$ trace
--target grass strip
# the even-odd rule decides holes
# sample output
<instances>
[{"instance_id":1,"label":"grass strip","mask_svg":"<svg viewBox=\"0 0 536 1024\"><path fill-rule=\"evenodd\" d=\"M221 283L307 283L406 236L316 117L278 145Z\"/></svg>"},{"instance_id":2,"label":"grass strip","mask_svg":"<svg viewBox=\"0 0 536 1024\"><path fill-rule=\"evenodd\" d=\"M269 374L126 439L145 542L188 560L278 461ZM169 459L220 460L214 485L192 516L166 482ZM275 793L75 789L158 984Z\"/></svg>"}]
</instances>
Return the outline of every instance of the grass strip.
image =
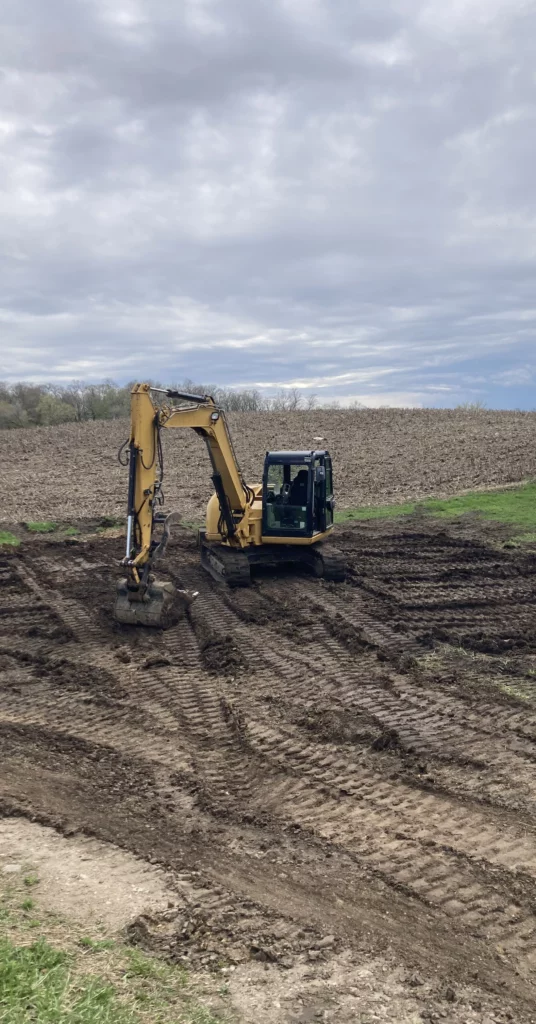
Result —
<instances>
[{"instance_id":1,"label":"grass strip","mask_svg":"<svg viewBox=\"0 0 536 1024\"><path fill-rule=\"evenodd\" d=\"M337 512L335 517L338 522L402 516L421 510L435 516L452 518L470 512L479 512L483 518L524 527L528 532L524 536L527 541L533 539L532 534L536 533L536 483L530 483L517 488L511 488L500 490L473 492L444 499L427 499L421 502L411 502L373 507L364 507Z\"/></svg>"}]
</instances>

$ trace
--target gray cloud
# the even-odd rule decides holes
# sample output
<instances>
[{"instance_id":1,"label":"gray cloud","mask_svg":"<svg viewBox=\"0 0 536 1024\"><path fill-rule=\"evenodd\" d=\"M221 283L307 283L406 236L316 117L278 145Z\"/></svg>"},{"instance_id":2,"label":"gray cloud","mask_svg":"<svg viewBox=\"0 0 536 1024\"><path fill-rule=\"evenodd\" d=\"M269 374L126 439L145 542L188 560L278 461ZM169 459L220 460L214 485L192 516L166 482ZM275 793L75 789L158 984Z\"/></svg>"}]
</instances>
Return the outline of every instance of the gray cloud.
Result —
<instances>
[{"instance_id":1,"label":"gray cloud","mask_svg":"<svg viewBox=\"0 0 536 1024\"><path fill-rule=\"evenodd\" d=\"M535 148L534 48L536 7L521 0L382 0L360 6L349 0L220 0L124 0L115 6L100 0L19 0L4 5L5 30L0 41L0 155L2 236L0 316L4 340L1 375L8 378L205 377L224 383L274 387L290 382L339 397L448 404L476 395L495 402L534 381Z\"/></svg>"}]
</instances>

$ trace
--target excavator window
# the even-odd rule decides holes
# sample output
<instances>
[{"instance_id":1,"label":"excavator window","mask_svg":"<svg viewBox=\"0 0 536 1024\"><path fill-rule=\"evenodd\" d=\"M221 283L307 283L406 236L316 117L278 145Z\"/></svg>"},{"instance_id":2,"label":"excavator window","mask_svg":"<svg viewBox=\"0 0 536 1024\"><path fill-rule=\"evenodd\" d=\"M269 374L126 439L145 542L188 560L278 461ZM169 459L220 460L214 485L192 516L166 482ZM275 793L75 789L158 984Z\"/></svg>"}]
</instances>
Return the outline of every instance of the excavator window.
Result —
<instances>
[{"instance_id":1,"label":"excavator window","mask_svg":"<svg viewBox=\"0 0 536 1024\"><path fill-rule=\"evenodd\" d=\"M328 451L268 452L266 456L263 479L263 535L311 538L330 529L333 523L332 465Z\"/></svg>"},{"instance_id":2,"label":"excavator window","mask_svg":"<svg viewBox=\"0 0 536 1024\"><path fill-rule=\"evenodd\" d=\"M306 533L308 524L308 514L309 468L302 463L298 464L290 464L272 463L268 468L266 488L266 526L272 530L289 530Z\"/></svg>"}]
</instances>

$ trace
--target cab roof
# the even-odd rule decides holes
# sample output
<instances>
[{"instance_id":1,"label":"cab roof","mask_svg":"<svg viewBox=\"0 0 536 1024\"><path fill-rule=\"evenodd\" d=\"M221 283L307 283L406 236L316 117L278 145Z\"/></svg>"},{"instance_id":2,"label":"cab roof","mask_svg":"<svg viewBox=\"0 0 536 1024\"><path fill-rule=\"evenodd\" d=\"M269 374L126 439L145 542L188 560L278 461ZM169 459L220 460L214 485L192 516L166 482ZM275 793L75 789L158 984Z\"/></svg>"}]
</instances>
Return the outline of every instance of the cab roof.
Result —
<instances>
[{"instance_id":1,"label":"cab roof","mask_svg":"<svg viewBox=\"0 0 536 1024\"><path fill-rule=\"evenodd\" d=\"M266 460L269 461L284 463L298 463L312 460L314 458L328 455L327 450L308 450L306 451L275 451L266 453Z\"/></svg>"}]
</instances>

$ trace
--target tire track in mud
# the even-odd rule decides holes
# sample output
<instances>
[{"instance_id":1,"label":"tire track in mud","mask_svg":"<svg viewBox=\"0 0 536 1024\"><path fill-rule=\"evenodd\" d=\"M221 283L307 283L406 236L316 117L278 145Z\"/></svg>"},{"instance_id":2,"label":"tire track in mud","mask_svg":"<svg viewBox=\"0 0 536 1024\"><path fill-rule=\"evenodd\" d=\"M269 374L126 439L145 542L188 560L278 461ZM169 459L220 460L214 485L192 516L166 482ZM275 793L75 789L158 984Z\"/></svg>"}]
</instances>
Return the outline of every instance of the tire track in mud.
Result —
<instances>
[{"instance_id":1,"label":"tire track in mud","mask_svg":"<svg viewBox=\"0 0 536 1024\"><path fill-rule=\"evenodd\" d=\"M221 707L221 698L217 693L217 680L203 672L195 636L187 623L181 623L167 639L166 652L178 654L183 661L186 651L188 664L195 674L189 677L175 668L158 667L154 670L135 670L135 685L130 687L130 697L153 707L156 698L167 725L180 726L181 747L186 736L200 756L200 748L214 747L225 762L225 773L220 764L211 765L203 758L185 768L183 754L175 764L173 746L162 741L162 729L148 737L146 731L137 731L133 722L133 706L123 710L82 707L70 696L55 695L52 707L49 694L29 708L22 701L15 712L5 703L1 729L4 734L12 726L27 731L28 745L39 742L43 749L54 748L59 741L72 739L85 746L89 741L101 761L113 750L125 757L134 756L152 770L166 768L162 783L168 787L177 767L181 769L181 782L197 793L200 788L207 790L211 807L215 810L235 800L235 790L231 795L225 788L233 770L232 755L222 753L221 746L234 746L235 730L227 725L229 714ZM203 918L221 921L223 930L231 925L246 948L259 931L260 908L241 899L238 917L236 895L214 886L207 888L192 884L192 875L178 873L176 882L188 886L195 913ZM96 643L88 643L88 638L97 639L98 633L92 619L81 606L60 596L51 594L51 603L78 638L67 653L99 667L113 667L113 658ZM277 918L278 943L291 947L301 935L298 945L307 948L307 933L290 920ZM247 762L238 765L244 795L250 786ZM30 590L36 591L40 588L30 572L24 576ZM171 702L174 707L174 715L165 710ZM124 666L119 671L124 684ZM198 680L204 677L206 689ZM121 728L128 719L128 729Z\"/></svg>"},{"instance_id":2,"label":"tire track in mud","mask_svg":"<svg viewBox=\"0 0 536 1024\"><path fill-rule=\"evenodd\" d=\"M71 608L69 610L64 600L61 600L60 605L65 619L73 626L78 627L78 632L86 637L90 631L90 626L88 618L85 614ZM210 713L205 690L204 700L205 704L200 716L205 720L210 719L211 728L214 732L215 722L221 723L221 716L218 712L217 706L218 702L213 693L211 703L212 711L217 713L211 716ZM188 678L186 675L183 680L178 680L176 670L174 670L172 679L169 686L164 688L163 699L165 703L169 702L170 693L177 692L177 685L180 681L179 692L184 683L184 679ZM374 711L378 712L378 697L385 703L385 695L376 693L369 695L366 702ZM188 636L188 631L183 631L183 636L180 641L175 641L175 647L181 649L185 644L184 632ZM398 719L391 719L388 724L395 727L399 724ZM399 718L407 717L407 708L401 713L399 710ZM155 688L154 673L150 684L154 693ZM273 648L273 638L268 637L268 645ZM287 651L285 657L288 666L289 652ZM192 643L190 643L190 659L192 655ZM436 726L436 722L432 720L431 724L432 728ZM173 725L173 719L168 719L168 724ZM192 696L190 696L190 710L192 706ZM108 664L106 657L102 663ZM422 701L422 693L418 698ZM414 737L409 737L410 742ZM218 611L218 617L222 616ZM326 663L322 666L326 669ZM144 687L146 684L146 680L144 680ZM196 699L194 695L194 705Z\"/></svg>"},{"instance_id":3,"label":"tire track in mud","mask_svg":"<svg viewBox=\"0 0 536 1024\"><path fill-rule=\"evenodd\" d=\"M248 728L253 748L270 761L284 765L288 777L272 791L262 805L284 820L290 820L352 853L361 864L378 873L390 884L402 885L420 899L456 917L458 924L490 933L491 924L497 924L494 934L508 936L513 949L520 940L523 948L534 948L536 923L530 908L536 889L536 842L496 816L483 814L432 793L419 793L404 784L380 780L371 772L355 771L353 779L346 763L335 755L298 745L294 737L283 738L273 730L253 725ZM524 872L530 879L523 909L520 894L514 910L504 907L504 898L491 900L485 869L499 869L492 882L493 889L500 875L508 886L508 871Z\"/></svg>"},{"instance_id":4,"label":"tire track in mud","mask_svg":"<svg viewBox=\"0 0 536 1024\"><path fill-rule=\"evenodd\" d=\"M227 789L229 777L247 794L250 788L248 765L242 756L233 755L233 747L240 749L230 707L225 702L216 678L204 672L195 636L186 620L178 623L173 632L167 635L163 656L155 656L155 668L117 666L117 659L99 644L100 631L95 619L78 603L52 591L49 604L74 634L76 641L64 654L89 662L94 668L114 673L127 690L129 702L113 706L89 703L81 705L73 694L55 696L52 708L49 693L34 697L30 708L14 698L4 703L4 722L18 722L44 729L49 725L57 735L68 735L117 748L124 754L142 756L149 762L155 761L173 771L181 770L183 780L189 776L191 790L205 789L211 805L216 807L218 802L231 803L234 797ZM40 593L40 586L30 570L25 568L23 578L29 592ZM157 662L168 661L167 655L174 656L174 665L160 666ZM186 656L187 668L181 668ZM211 759L205 755L210 749Z\"/></svg>"},{"instance_id":5,"label":"tire track in mud","mask_svg":"<svg viewBox=\"0 0 536 1024\"><path fill-rule=\"evenodd\" d=\"M395 695L374 682L375 666L370 662L368 670L356 666L355 659L318 626L315 640L308 640L307 650L297 650L290 642L257 623L255 633L261 641L262 655L272 671L292 679L294 687L299 676L314 679L320 669L319 689L324 693L331 689L333 699L345 708L357 708L372 715L385 730L394 730L401 745L405 750L420 756L475 766L482 770L489 766L500 772L509 793L509 780L525 775L525 784L536 797L534 774L531 767L536 755L536 719L497 706L480 707L478 714L459 701L409 686L404 677L397 674ZM385 627L369 632L364 629L368 617L337 611L340 615L356 627L368 643L382 644L382 649L392 649L396 639L392 631ZM311 603L329 615L328 602L314 595ZM250 633L239 623L234 627L246 643L251 641ZM219 608L212 614L216 629L225 618ZM508 751L496 750L498 740L508 746ZM298 598L301 608L304 602L301 592Z\"/></svg>"},{"instance_id":6,"label":"tire track in mud","mask_svg":"<svg viewBox=\"0 0 536 1024\"><path fill-rule=\"evenodd\" d=\"M457 723L455 728L467 726L491 736L502 736L505 729L536 743L536 714L506 708L498 703L479 701L478 711L463 702L457 694L456 700L435 692L428 692L422 684L418 690L405 684L400 674L397 679L397 689L405 699L412 700L422 708L423 702L438 714L444 714ZM395 665L399 660L400 653L418 656L426 652L411 638L406 637L385 626L377 630L370 628L369 617L361 611L361 605L355 606L355 602L349 602L333 594L328 598L323 596L319 588L309 583L306 587L308 599L313 606L321 610L326 617L343 620L368 642L389 655L395 655ZM416 706L404 713L406 720L419 718ZM530 760L536 755L536 748L528 745L523 749ZM434 719L433 726L437 727L440 723Z\"/></svg>"},{"instance_id":7,"label":"tire track in mud","mask_svg":"<svg viewBox=\"0 0 536 1024\"><path fill-rule=\"evenodd\" d=\"M506 873L513 866L533 877L536 873L536 842L523 838L490 813L486 815L449 800L429 794L424 795L400 784L368 778L368 792L358 768L352 781L347 761L326 750L300 744L294 735L283 736L247 720L246 733L249 748L262 761L277 765L287 774L302 775L302 781L286 779L272 791L272 799L263 792L259 807L305 828L352 851L364 865L379 871L385 879L405 887L420 899L453 913L462 927L478 928L486 935L502 933L509 949L533 950L534 944L534 919L530 906L522 907L490 896L489 886L476 879L482 870L470 862L477 860ZM261 642L263 657L276 672L284 661L286 674L296 675L296 662L303 667L309 660L302 655L289 662L289 653L281 642L275 656L276 638L266 627L257 627L256 636ZM222 610L217 594L202 594L202 619L220 630L228 619L229 609ZM244 626L228 624L244 641L248 632ZM358 830L366 830L370 837L366 843L358 840ZM314 651L315 663L323 662L319 652ZM422 825L423 810L430 825ZM460 857L465 860L463 870L459 866ZM341 806L341 789L346 799ZM536 890L531 883L531 900ZM431 855L430 847L440 847ZM329 790L339 795L336 800Z\"/></svg>"},{"instance_id":8,"label":"tire track in mud","mask_svg":"<svg viewBox=\"0 0 536 1024\"><path fill-rule=\"evenodd\" d=\"M274 785L274 778L261 789L258 784L254 812L266 814L286 825L291 822L352 853L360 863L389 882L403 887L424 901L455 917L459 925L490 937L500 936L506 952L533 950L535 931L529 927L533 917L520 904L504 907L504 899L490 900L485 884L476 882L470 870L461 870L455 858L465 849L462 842L450 855L444 851L429 853L426 846L430 833L424 829L415 839L415 825L424 813L434 820L433 834L455 841L456 835L464 833L469 856L485 856L493 845L498 847L490 863L500 866L506 863L517 870L531 870L534 866L534 849L529 844L506 839L497 841L498 829L488 822L486 835L481 821L473 820L469 831L468 817L439 806L438 799L428 796L423 799L407 788L360 777L351 785L345 763L297 744L294 737L284 737L273 731L247 726L249 746L262 768L267 762L280 768L279 784ZM103 743L111 738L97 725L78 723L75 729L62 729L63 713L59 709L56 722L50 715L48 722L29 712L28 724L46 734L45 723L52 737L63 735ZM169 747L158 750L153 740L148 748L141 735L132 730L130 744L117 743L117 735L112 748L144 760L172 765L173 751ZM247 801L245 786L237 795L234 765L221 763L220 786L233 785L232 797ZM345 807L333 794L340 791L341 784L345 786ZM374 841L360 839L360 831L374 831ZM212 800L219 795L209 776L208 781ZM303 775L303 780L287 779L289 773ZM405 827L413 831L413 837L400 835ZM247 771L248 763L244 761L243 772ZM443 821L437 821L443 809Z\"/></svg>"},{"instance_id":9,"label":"tire track in mud","mask_svg":"<svg viewBox=\"0 0 536 1024\"><path fill-rule=\"evenodd\" d=\"M66 642L71 636L60 618L42 599L40 591L26 585L24 569L6 560L0 560L0 646L5 652L17 646L27 652L38 652L42 649L55 648L58 643Z\"/></svg>"},{"instance_id":10,"label":"tire track in mud","mask_svg":"<svg viewBox=\"0 0 536 1024\"><path fill-rule=\"evenodd\" d=\"M403 587L396 586L391 582L383 584L378 582L373 583L368 581L361 584L363 589L375 596L388 601L405 610L431 610L435 611L462 608L468 609L501 607L507 602L522 605L534 601L534 588L528 580L521 585L507 587L499 585L496 579L480 580L478 586L446 586L441 583L434 584L433 588L405 580Z\"/></svg>"},{"instance_id":11,"label":"tire track in mud","mask_svg":"<svg viewBox=\"0 0 536 1024\"><path fill-rule=\"evenodd\" d=\"M111 675L127 696L106 702L89 693L89 701L48 681L27 705L21 695L2 693L3 725L40 728L43 744L58 734L112 749L145 765L157 788L189 792L201 812L233 824L248 819L280 836L290 828L328 846L334 854L352 858L359 871L430 908L468 935L498 943L523 968L535 968L536 837L534 815L524 820L499 805L514 788L534 796L533 766L536 717L490 700L477 708L392 668L402 654L412 659L424 649L413 634L401 634L380 620L362 587L345 588L345 596L310 580L278 581L258 591L267 611L263 621L242 621L238 598L207 581L189 555L181 565L181 584L200 590L199 599L175 629L155 637L151 656L132 645L128 632L116 636L114 651L96 614L54 589L36 609L32 602L43 594L37 577L25 566L20 573L24 588L21 608L64 624L66 638L61 657ZM399 746L391 756L422 755L471 774L475 769L495 784L495 799L485 806L467 796L435 791L385 774L384 763L362 749L311 739L293 717L300 704L322 700L347 713L364 713L382 729L395 732ZM223 660L220 676L205 670L207 630L217 643L236 645L236 676ZM341 619L365 648L357 657L331 627ZM280 701L275 709L258 697L271 690ZM287 612L279 621L273 610L283 599ZM52 645L39 638L38 653L48 655ZM129 652L129 663L117 659L122 650ZM390 675L391 688L386 688L381 673ZM388 660L380 664L374 651L380 651ZM24 647L24 636L10 640Z\"/></svg>"},{"instance_id":12,"label":"tire track in mud","mask_svg":"<svg viewBox=\"0 0 536 1024\"><path fill-rule=\"evenodd\" d=\"M471 743L467 745L474 750L478 735L485 748L475 750L475 761L479 761L483 754L493 758L493 750L487 738L504 740L504 729L512 734L508 739L516 756L523 756L532 762L536 752L536 716L491 702L480 702L477 711L459 699L427 690L422 683L417 687L410 685L404 676L397 674L394 696L388 690L366 683L374 674L371 665L367 668L357 664L354 658L320 626L315 629L316 639L308 638L306 648L298 649L284 637L257 622L253 631L261 640L262 658L284 675L307 671L307 680L314 679L314 669L322 668L321 685L331 684L346 703L352 698L359 704L363 703L380 719L384 709L390 717L385 720L386 726L396 726L408 721L418 724L411 732L406 730L407 738L415 742L418 754L439 750L457 737L460 729L465 729ZM413 641L406 642L387 627L381 627L376 631L366 632L367 616L349 614L340 608L330 609L328 601L315 595L309 601L327 616L343 618L356 628L357 633L382 650L391 649L398 643L399 649L416 652ZM258 661L257 644L251 651L251 635L241 624L227 620L231 629L249 643L250 653ZM218 605L213 611L207 610L206 617L219 630L230 603L226 602L225 611ZM298 599L303 606L303 594ZM434 735L440 737L434 743Z\"/></svg>"}]
</instances>

